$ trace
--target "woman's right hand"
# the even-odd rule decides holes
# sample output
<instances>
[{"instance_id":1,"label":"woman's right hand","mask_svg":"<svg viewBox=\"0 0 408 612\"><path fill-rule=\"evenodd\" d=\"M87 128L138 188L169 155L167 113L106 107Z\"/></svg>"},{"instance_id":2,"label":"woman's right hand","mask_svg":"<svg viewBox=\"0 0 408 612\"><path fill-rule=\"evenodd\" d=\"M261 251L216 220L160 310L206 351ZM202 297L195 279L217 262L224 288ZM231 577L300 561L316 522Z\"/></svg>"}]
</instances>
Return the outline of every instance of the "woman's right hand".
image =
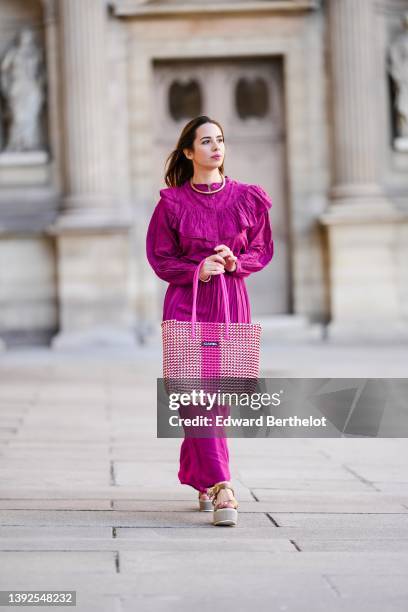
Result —
<instances>
[{"instance_id":1,"label":"woman's right hand","mask_svg":"<svg viewBox=\"0 0 408 612\"><path fill-rule=\"evenodd\" d=\"M201 267L199 277L201 281L205 282L209 280L211 276L221 274L226 272L224 268L226 261L221 255L215 254L207 257Z\"/></svg>"}]
</instances>

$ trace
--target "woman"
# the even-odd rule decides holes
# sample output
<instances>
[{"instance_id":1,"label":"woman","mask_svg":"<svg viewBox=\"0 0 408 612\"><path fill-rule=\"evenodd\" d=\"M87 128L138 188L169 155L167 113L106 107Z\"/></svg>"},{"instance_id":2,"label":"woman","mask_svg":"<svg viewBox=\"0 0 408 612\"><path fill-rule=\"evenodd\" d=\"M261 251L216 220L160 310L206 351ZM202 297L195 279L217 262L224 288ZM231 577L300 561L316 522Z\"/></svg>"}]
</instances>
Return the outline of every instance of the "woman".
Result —
<instances>
[{"instance_id":1,"label":"woman","mask_svg":"<svg viewBox=\"0 0 408 612\"><path fill-rule=\"evenodd\" d=\"M251 322L251 311L244 278L263 268L270 262L273 255L272 233L268 211L272 204L270 197L260 186L242 183L224 175L225 142L222 127L218 122L206 116L198 116L189 122L182 131L176 148L167 159L168 167L165 177L167 188L160 190L160 199L154 210L147 232L146 249L148 261L157 275L169 284L164 300L163 319L191 320L193 275L198 264L205 259L200 271L197 304L197 321L224 322L222 295L218 275L224 274L229 297L231 322ZM214 525L236 525L238 502L230 483L229 454L226 437L205 438L185 437L181 446L179 476L180 483L190 485L198 491L200 509L210 511L214 505Z\"/></svg>"}]
</instances>

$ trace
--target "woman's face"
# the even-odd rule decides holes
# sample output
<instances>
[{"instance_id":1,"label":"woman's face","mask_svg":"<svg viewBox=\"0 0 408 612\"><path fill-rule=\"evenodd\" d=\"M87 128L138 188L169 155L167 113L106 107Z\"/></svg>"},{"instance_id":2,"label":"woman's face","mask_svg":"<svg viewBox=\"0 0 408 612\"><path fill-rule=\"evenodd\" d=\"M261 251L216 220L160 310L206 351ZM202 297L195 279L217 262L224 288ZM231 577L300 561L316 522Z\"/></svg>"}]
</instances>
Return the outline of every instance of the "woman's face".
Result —
<instances>
[{"instance_id":1,"label":"woman's face","mask_svg":"<svg viewBox=\"0 0 408 612\"><path fill-rule=\"evenodd\" d=\"M210 170L221 166L224 160L225 148L223 136L221 130L216 124L210 123L205 123L198 127L196 131L196 136L193 144L195 150L184 149L184 155L193 161L194 167ZM218 157L213 156L218 155Z\"/></svg>"}]
</instances>

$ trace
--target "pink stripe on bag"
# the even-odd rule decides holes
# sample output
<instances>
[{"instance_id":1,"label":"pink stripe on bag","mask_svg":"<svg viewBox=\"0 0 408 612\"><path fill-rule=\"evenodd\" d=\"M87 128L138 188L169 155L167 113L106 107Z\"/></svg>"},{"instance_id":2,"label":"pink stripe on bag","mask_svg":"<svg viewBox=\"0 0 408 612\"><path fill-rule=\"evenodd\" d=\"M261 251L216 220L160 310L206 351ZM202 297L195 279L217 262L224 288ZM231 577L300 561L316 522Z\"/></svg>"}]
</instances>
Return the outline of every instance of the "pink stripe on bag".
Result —
<instances>
[{"instance_id":1,"label":"pink stripe on bag","mask_svg":"<svg viewBox=\"0 0 408 612\"><path fill-rule=\"evenodd\" d=\"M202 340L201 345L201 369L203 378L210 378L220 376L221 372L221 337L220 330L211 325L202 324L201 331L201 336Z\"/></svg>"}]
</instances>

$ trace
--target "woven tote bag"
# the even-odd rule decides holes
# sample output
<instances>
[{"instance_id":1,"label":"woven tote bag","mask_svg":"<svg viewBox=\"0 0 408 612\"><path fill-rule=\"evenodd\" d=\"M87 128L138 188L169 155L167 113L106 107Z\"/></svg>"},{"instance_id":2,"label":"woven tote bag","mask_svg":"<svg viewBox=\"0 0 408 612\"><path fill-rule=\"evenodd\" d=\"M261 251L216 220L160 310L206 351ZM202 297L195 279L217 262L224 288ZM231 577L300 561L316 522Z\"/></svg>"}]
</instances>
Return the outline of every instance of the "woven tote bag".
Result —
<instances>
[{"instance_id":1,"label":"woven tote bag","mask_svg":"<svg viewBox=\"0 0 408 612\"><path fill-rule=\"evenodd\" d=\"M261 327L260 323L230 323L230 309L226 282L223 274L217 275L221 284L225 322L197 322L196 315L197 295L200 269L205 260L202 260L195 270L193 281L193 297L191 321L166 320L162 322L163 362L163 379L181 380L223 379L223 388L227 388L225 381L229 380L236 391L242 392L244 388L248 389L247 379L251 379L250 387L254 389L254 381L259 375L259 366ZM178 390L183 389L180 383Z\"/></svg>"}]
</instances>

